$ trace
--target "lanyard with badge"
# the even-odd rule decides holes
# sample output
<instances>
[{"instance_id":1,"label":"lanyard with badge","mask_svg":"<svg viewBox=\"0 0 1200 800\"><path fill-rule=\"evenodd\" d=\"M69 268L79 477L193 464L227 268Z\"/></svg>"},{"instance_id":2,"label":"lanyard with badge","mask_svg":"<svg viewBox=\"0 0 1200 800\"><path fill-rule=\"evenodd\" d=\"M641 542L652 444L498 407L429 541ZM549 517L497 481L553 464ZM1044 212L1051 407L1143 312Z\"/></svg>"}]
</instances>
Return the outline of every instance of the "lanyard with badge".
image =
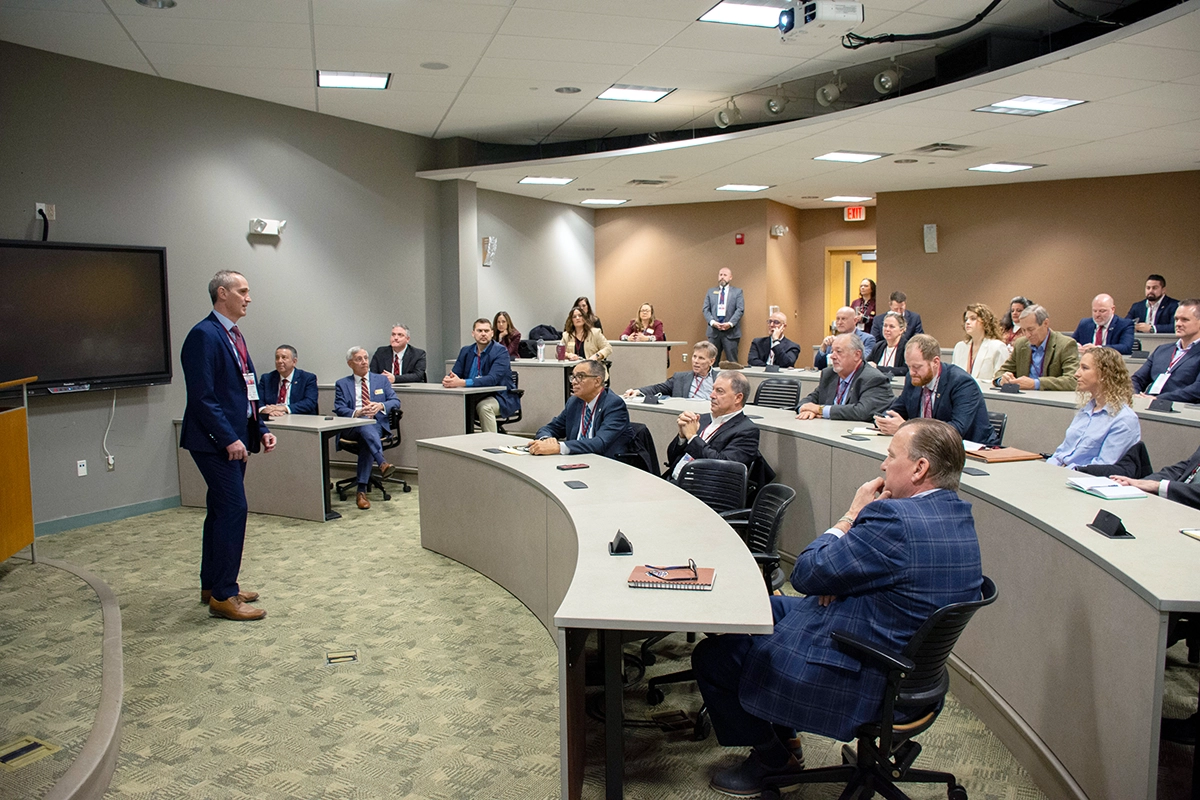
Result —
<instances>
[{"instance_id":1,"label":"lanyard with badge","mask_svg":"<svg viewBox=\"0 0 1200 800\"><path fill-rule=\"evenodd\" d=\"M1165 384L1170 378L1173 370L1182 359L1187 355L1192 345L1187 348L1180 348L1177 343L1176 350L1176 354L1171 360L1166 370L1157 377L1145 392L1150 395L1157 395L1161 393Z\"/></svg>"},{"instance_id":2,"label":"lanyard with badge","mask_svg":"<svg viewBox=\"0 0 1200 800\"><path fill-rule=\"evenodd\" d=\"M259 398L256 378L253 372L248 369L247 357L243 357L241 350L238 346L240 331L235 333L236 326L227 332L232 347L242 373L242 377L246 387L247 397L250 402L257 402ZM243 341L242 348L246 347Z\"/></svg>"}]
</instances>

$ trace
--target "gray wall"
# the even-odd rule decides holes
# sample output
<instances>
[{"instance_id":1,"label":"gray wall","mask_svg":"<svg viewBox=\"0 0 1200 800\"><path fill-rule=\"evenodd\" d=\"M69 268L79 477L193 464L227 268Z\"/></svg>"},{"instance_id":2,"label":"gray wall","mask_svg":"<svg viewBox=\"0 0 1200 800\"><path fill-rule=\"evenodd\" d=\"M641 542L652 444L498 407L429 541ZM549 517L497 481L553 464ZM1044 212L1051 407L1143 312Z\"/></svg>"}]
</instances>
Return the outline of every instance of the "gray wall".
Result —
<instances>
[{"instance_id":1,"label":"gray wall","mask_svg":"<svg viewBox=\"0 0 1200 800\"><path fill-rule=\"evenodd\" d=\"M168 386L118 391L109 447L116 457L116 472L105 473L101 443L113 394L33 399L31 406L31 453L36 522L40 523L178 496L171 420L182 413L186 396L177 354L188 329L211 310L205 284L218 268L233 268L247 275L254 301L242 326L259 371L271 370L274 345L285 341L299 348L301 365L327 383L347 373L343 352L352 344L384 345L390 322L401 319L412 326L414 342L437 342L441 337L427 328L426 302L441 292L437 185L414 177L415 171L433 166L432 141L419 137L10 45L0 42L0 238L40 238L41 225L32 223L34 202L56 203L58 220L51 225L51 240L166 246L176 379ZM248 241L248 220L256 216L288 220L287 230L275 244ZM75 477L75 459L89 460L89 476ZM47 286L44 300L53 303L53 287Z\"/></svg>"},{"instance_id":2,"label":"gray wall","mask_svg":"<svg viewBox=\"0 0 1200 800\"><path fill-rule=\"evenodd\" d=\"M482 237L498 236L497 254L491 267L478 267L478 292L480 316L492 318L497 311L507 310L523 335L536 325L548 322L561 329L567 313L577 296L586 295L595 303L595 249L592 210L482 190L477 191L478 239L475 243L475 264L482 264ZM597 312L609 328L621 323L615 334L619 335L628 319L626 310L597 308Z\"/></svg>"}]
</instances>

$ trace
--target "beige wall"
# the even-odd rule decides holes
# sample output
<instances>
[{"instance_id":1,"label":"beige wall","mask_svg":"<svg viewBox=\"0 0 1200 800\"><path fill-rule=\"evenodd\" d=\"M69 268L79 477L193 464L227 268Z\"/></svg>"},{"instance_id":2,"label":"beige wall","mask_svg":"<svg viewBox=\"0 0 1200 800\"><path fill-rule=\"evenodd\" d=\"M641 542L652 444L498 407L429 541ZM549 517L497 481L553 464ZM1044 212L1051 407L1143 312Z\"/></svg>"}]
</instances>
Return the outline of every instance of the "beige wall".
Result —
<instances>
[{"instance_id":1,"label":"beige wall","mask_svg":"<svg viewBox=\"0 0 1200 800\"><path fill-rule=\"evenodd\" d=\"M817 341L822 327L823 279L826 248L875 242L873 209L869 209L867 223L842 223L840 209L804 211L763 199L734 202L597 210L595 220L597 309L612 337L617 337L641 302L652 302L669 339L693 342L704 339L706 331L701 309L705 290L714 285L719 268L728 267L734 272L734 284L744 290L746 310L740 356L745 359L751 338L766 335L767 306L778 305L790 317L788 336L806 346ZM771 225L788 226L788 233L777 239L768 236ZM672 370L684 369L678 347L672 353ZM745 234L745 245L735 245L735 233Z\"/></svg>"},{"instance_id":2,"label":"beige wall","mask_svg":"<svg viewBox=\"0 0 1200 800\"><path fill-rule=\"evenodd\" d=\"M1200 172L1175 173L879 194L878 201L879 292L882 297L899 288L908 294L910 308L922 314L924 329L946 344L960 336L961 313L967 303L981 301L1002 313L1011 297L1020 293L1047 307L1053 327L1069 333L1090 310L1091 298L1100 291L1112 294L1122 316L1133 302L1143 298L1144 277L1151 272L1164 274L1168 281L1168 294L1176 298L1200 295L1200 271L1195 264L1196 221L1200 214ZM925 254L921 232L925 223L937 223L939 253Z\"/></svg>"}]
</instances>

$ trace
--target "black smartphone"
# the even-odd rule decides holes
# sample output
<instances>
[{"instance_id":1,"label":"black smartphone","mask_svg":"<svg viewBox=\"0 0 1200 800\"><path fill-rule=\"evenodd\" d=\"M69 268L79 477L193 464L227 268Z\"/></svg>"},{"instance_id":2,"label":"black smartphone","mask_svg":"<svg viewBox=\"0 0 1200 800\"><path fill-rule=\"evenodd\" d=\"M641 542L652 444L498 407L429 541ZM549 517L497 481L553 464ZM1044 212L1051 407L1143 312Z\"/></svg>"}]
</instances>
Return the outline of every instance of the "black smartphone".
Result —
<instances>
[{"instance_id":1,"label":"black smartphone","mask_svg":"<svg viewBox=\"0 0 1200 800\"><path fill-rule=\"evenodd\" d=\"M965 474L975 476L986 476L991 474L983 470L975 467L965 466L962 471Z\"/></svg>"},{"instance_id":2,"label":"black smartphone","mask_svg":"<svg viewBox=\"0 0 1200 800\"><path fill-rule=\"evenodd\" d=\"M858 441L869 441L870 437L854 434L845 434L841 437L851 440Z\"/></svg>"},{"instance_id":3,"label":"black smartphone","mask_svg":"<svg viewBox=\"0 0 1200 800\"><path fill-rule=\"evenodd\" d=\"M568 481L564 481L564 484L570 488L575 489L585 489L588 487L584 482L576 480L570 480Z\"/></svg>"}]
</instances>

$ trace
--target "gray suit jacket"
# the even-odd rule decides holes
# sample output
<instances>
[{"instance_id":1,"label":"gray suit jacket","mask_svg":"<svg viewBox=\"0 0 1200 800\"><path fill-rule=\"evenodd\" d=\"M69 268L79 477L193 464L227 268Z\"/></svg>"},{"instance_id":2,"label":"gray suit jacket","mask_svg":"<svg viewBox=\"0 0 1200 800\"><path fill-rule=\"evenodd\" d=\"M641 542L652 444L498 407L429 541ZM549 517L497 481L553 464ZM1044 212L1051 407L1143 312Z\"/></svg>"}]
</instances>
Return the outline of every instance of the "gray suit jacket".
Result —
<instances>
[{"instance_id":1,"label":"gray suit jacket","mask_svg":"<svg viewBox=\"0 0 1200 800\"><path fill-rule=\"evenodd\" d=\"M672 377L666 381L656 384L638 388L639 392L644 395L656 395L660 394L672 397L687 398L695 376L691 370L674 373ZM711 371L714 382L720 371L714 367Z\"/></svg>"},{"instance_id":2,"label":"gray suit jacket","mask_svg":"<svg viewBox=\"0 0 1200 800\"><path fill-rule=\"evenodd\" d=\"M870 365L864 364L852 380L844 405L834 405L839 378L831 366L821 371L818 388L802 399L800 405L810 402L830 406L830 418L835 420L872 421L873 417L883 413L894 401L889 378Z\"/></svg>"},{"instance_id":3,"label":"gray suit jacket","mask_svg":"<svg viewBox=\"0 0 1200 800\"><path fill-rule=\"evenodd\" d=\"M744 301L742 289L728 285L726 300L726 317L725 322L731 323L732 327L728 330L723 332L728 338L740 338L740 323L744 310ZM720 291L719 287L711 287L706 294L703 309L709 339L711 340L718 332L711 324L716 318Z\"/></svg>"}]
</instances>

